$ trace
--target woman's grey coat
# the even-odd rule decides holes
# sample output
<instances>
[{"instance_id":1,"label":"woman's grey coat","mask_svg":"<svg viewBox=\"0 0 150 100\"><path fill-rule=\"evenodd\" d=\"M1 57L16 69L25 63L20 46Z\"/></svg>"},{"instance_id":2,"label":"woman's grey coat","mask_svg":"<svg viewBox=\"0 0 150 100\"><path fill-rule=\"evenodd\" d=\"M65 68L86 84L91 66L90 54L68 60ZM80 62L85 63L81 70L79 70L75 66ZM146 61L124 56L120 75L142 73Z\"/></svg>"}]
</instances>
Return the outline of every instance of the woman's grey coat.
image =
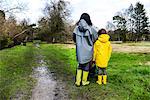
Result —
<instances>
[{"instance_id":1,"label":"woman's grey coat","mask_svg":"<svg viewBox=\"0 0 150 100\"><path fill-rule=\"evenodd\" d=\"M73 34L75 35L76 45L76 52L77 60L79 63L80 64L84 64L90 62L92 60L93 52L93 47L94 43L98 37L97 33L96 28L92 27L94 26L89 26L84 19L81 19L77 26L75 28Z\"/></svg>"}]
</instances>

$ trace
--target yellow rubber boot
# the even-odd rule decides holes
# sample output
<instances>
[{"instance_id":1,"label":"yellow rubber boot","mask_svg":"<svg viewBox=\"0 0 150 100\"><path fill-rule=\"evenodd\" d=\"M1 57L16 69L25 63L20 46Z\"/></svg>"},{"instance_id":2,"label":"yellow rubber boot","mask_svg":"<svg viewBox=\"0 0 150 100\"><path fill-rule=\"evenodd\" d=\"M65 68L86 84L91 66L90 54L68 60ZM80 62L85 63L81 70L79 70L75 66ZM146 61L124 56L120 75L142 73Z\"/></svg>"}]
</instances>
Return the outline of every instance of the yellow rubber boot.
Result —
<instances>
[{"instance_id":1,"label":"yellow rubber boot","mask_svg":"<svg viewBox=\"0 0 150 100\"><path fill-rule=\"evenodd\" d=\"M107 84L107 75L103 75L103 84Z\"/></svg>"},{"instance_id":2,"label":"yellow rubber boot","mask_svg":"<svg viewBox=\"0 0 150 100\"><path fill-rule=\"evenodd\" d=\"M80 86L81 78L82 74L82 70L78 69L77 71L76 80L75 84L78 86Z\"/></svg>"},{"instance_id":3,"label":"yellow rubber boot","mask_svg":"<svg viewBox=\"0 0 150 100\"><path fill-rule=\"evenodd\" d=\"M87 85L91 82L87 81L87 79L89 72L85 71L83 71L82 84L83 85Z\"/></svg>"},{"instance_id":4,"label":"yellow rubber boot","mask_svg":"<svg viewBox=\"0 0 150 100\"><path fill-rule=\"evenodd\" d=\"M98 83L100 86L102 83L102 75L98 75L98 81L95 83Z\"/></svg>"}]
</instances>

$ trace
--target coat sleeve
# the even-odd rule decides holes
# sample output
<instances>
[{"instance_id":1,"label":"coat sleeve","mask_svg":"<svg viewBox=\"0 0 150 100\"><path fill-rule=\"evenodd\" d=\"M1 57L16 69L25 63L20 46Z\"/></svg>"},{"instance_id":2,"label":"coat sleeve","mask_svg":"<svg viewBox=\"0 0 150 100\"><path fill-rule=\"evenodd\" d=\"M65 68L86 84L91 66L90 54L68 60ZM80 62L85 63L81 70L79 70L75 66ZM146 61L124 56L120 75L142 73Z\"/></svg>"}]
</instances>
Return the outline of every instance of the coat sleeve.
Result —
<instances>
[{"instance_id":1,"label":"coat sleeve","mask_svg":"<svg viewBox=\"0 0 150 100\"><path fill-rule=\"evenodd\" d=\"M92 34L93 42L95 43L98 38L98 32L97 31L93 26L92 30Z\"/></svg>"},{"instance_id":2,"label":"coat sleeve","mask_svg":"<svg viewBox=\"0 0 150 100\"><path fill-rule=\"evenodd\" d=\"M112 51L112 47L110 43L108 50L108 62L111 56Z\"/></svg>"},{"instance_id":3,"label":"coat sleeve","mask_svg":"<svg viewBox=\"0 0 150 100\"><path fill-rule=\"evenodd\" d=\"M96 47L96 43L94 44L93 57L93 61L97 60L96 59L96 55L97 51L96 49L98 49Z\"/></svg>"}]
</instances>

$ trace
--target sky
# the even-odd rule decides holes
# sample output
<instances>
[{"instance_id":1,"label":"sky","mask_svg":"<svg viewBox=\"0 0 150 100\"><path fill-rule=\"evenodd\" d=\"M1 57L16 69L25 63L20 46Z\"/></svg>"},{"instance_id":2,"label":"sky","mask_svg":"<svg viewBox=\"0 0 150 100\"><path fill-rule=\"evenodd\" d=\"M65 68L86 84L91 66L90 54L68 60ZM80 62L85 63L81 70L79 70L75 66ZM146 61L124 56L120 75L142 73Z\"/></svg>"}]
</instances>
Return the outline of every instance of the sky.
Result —
<instances>
[{"instance_id":1,"label":"sky","mask_svg":"<svg viewBox=\"0 0 150 100\"><path fill-rule=\"evenodd\" d=\"M90 15L92 22L96 27L101 28L105 28L108 21L112 21L112 17L118 12L124 10L122 9L126 9L130 6L131 2L134 6L138 1L140 2L145 5L144 6L144 7L146 10L147 14L148 15L150 20L150 0L66 0L64 1L69 1L70 3L71 14L70 19L74 21L74 23L79 20L80 17L82 13L86 12L87 13ZM16 15L19 20L23 20L21 19L25 18L30 20L30 23L35 23L39 20L38 19L42 17L43 15L42 9L44 8L45 0L27 0L25 1L23 0L27 5L28 10L27 11L23 13L17 14Z\"/></svg>"}]
</instances>

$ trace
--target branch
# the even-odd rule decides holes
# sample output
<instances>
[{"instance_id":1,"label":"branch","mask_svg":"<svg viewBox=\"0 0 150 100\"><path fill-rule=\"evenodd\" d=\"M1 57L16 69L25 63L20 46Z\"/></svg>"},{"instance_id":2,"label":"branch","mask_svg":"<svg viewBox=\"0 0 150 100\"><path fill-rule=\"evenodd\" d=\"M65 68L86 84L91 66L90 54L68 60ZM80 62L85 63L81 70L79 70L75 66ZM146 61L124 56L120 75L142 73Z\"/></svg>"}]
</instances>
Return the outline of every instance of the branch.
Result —
<instances>
[{"instance_id":1,"label":"branch","mask_svg":"<svg viewBox=\"0 0 150 100\"><path fill-rule=\"evenodd\" d=\"M13 39L14 39L19 36L25 33L28 29L26 29L20 33L16 35L15 35Z\"/></svg>"},{"instance_id":2,"label":"branch","mask_svg":"<svg viewBox=\"0 0 150 100\"><path fill-rule=\"evenodd\" d=\"M5 11L6 13L9 12L9 13L14 10L21 10L23 8L19 7L13 7L15 8L11 8Z\"/></svg>"}]
</instances>

